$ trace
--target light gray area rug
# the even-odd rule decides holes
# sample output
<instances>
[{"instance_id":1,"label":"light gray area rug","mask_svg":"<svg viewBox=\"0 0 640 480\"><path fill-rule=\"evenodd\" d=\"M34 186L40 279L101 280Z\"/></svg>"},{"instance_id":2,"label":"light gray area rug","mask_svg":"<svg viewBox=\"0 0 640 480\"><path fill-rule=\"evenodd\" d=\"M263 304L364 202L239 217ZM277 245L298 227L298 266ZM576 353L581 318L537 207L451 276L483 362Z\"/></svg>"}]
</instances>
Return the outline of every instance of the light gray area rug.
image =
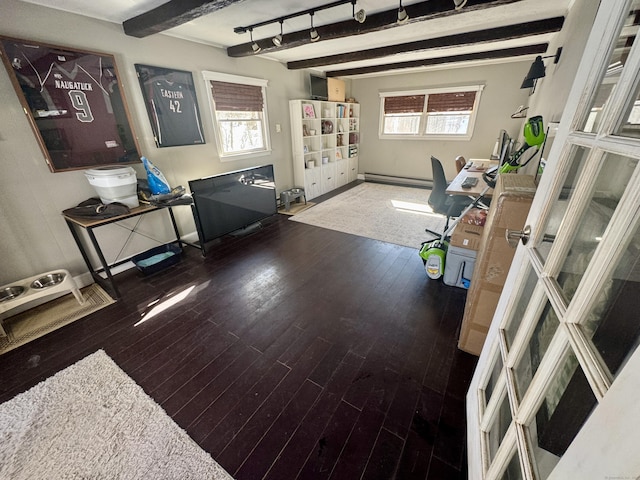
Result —
<instances>
[{"instance_id":1,"label":"light gray area rug","mask_svg":"<svg viewBox=\"0 0 640 480\"><path fill-rule=\"evenodd\" d=\"M419 248L422 242L433 239L432 235L425 232L425 227L437 231L443 231L446 219L441 215L434 213L428 203L428 198L431 190L366 182L316 205L290 218L291 220L400 245Z\"/></svg>"},{"instance_id":2,"label":"light gray area rug","mask_svg":"<svg viewBox=\"0 0 640 480\"><path fill-rule=\"evenodd\" d=\"M129 377L104 353L100 350L8 401L0 405L0 478L16 480L59 479L182 479L231 479L233 478L204 451Z\"/></svg>"}]
</instances>

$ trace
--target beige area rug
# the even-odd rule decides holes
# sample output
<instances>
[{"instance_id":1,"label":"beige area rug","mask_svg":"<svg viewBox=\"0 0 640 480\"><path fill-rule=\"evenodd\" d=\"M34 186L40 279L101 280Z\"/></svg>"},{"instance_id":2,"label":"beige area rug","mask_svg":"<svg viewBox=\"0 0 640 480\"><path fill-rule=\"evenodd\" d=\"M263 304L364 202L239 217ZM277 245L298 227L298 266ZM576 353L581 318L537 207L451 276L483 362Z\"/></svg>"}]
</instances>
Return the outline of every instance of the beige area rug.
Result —
<instances>
[{"instance_id":1,"label":"beige area rug","mask_svg":"<svg viewBox=\"0 0 640 480\"><path fill-rule=\"evenodd\" d=\"M433 213L428 201L430 190L425 189L365 182L290 218L291 220L400 245L419 248L422 242L433 239L432 235L425 232L425 227L439 232L444 229L445 220L443 216Z\"/></svg>"},{"instance_id":2,"label":"beige area rug","mask_svg":"<svg viewBox=\"0 0 640 480\"><path fill-rule=\"evenodd\" d=\"M312 202L300 203L294 203L290 204L289 212L285 210L284 206L278 209L278 213L281 213L287 215L295 215L310 208L316 204Z\"/></svg>"},{"instance_id":3,"label":"beige area rug","mask_svg":"<svg viewBox=\"0 0 640 480\"><path fill-rule=\"evenodd\" d=\"M0 406L0 478L16 480L61 479L165 479L170 480L233 479L230 475L204 451L129 377L103 351L99 350Z\"/></svg>"},{"instance_id":4,"label":"beige area rug","mask_svg":"<svg viewBox=\"0 0 640 480\"><path fill-rule=\"evenodd\" d=\"M94 312L115 302L99 285L94 283L81 290L85 301L81 306L71 293L58 298L3 320L3 326L7 333L7 337L0 337L0 355L7 352Z\"/></svg>"}]
</instances>

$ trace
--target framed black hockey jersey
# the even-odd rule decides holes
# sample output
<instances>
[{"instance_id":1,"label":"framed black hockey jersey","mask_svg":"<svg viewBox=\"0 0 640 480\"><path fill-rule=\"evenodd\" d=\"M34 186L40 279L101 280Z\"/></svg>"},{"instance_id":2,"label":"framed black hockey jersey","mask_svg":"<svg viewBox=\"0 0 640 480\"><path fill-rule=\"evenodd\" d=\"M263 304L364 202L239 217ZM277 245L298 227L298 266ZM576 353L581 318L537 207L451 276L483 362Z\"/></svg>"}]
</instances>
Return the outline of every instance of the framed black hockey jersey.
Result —
<instances>
[{"instance_id":1,"label":"framed black hockey jersey","mask_svg":"<svg viewBox=\"0 0 640 480\"><path fill-rule=\"evenodd\" d=\"M157 147L164 147L201 144L205 143L192 76L191 72L137 64L135 66Z\"/></svg>"}]
</instances>

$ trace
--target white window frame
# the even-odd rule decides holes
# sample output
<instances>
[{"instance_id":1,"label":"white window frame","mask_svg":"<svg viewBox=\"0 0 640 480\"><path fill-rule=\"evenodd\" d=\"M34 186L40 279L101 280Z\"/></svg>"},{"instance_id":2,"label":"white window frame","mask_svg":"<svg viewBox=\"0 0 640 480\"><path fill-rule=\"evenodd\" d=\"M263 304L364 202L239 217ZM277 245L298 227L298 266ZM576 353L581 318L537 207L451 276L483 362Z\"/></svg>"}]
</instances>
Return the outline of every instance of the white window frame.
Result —
<instances>
[{"instance_id":1,"label":"white window frame","mask_svg":"<svg viewBox=\"0 0 640 480\"><path fill-rule=\"evenodd\" d=\"M268 80L257 78L241 76L210 71L203 71L202 74L205 81L209 108L215 132L215 138L219 156L221 162L235 161L242 159L270 155L272 150L271 148L270 133L268 118L267 97L267 90ZM215 103L211 89L210 81L216 81L246 85L258 86L262 88L262 93L264 101L263 112L263 129L264 147L260 149L251 150L235 153L228 153L224 152L221 138L221 131L220 126L217 120Z\"/></svg>"},{"instance_id":2,"label":"white window frame","mask_svg":"<svg viewBox=\"0 0 640 480\"><path fill-rule=\"evenodd\" d=\"M473 135L481 94L485 85L464 85L466 86L431 88L415 90L402 91L380 92L379 139L405 140L409 139L418 140L438 140L467 141L471 139ZM427 115L428 96L431 94L467 92L473 91L477 92L472 111L469 118L469 126L466 134L426 134ZM384 133L384 119L385 121L384 106L385 98L400 96L412 96L414 95L425 95L425 101L421 115L419 128L417 134L394 134Z\"/></svg>"}]
</instances>

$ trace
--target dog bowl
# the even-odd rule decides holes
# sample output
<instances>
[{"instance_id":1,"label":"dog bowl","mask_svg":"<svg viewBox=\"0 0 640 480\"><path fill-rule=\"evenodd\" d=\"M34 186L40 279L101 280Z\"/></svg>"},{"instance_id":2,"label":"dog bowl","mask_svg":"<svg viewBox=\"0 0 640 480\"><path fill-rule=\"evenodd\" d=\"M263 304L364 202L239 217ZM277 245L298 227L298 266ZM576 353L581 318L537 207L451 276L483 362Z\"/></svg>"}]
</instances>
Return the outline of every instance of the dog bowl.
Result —
<instances>
[{"instance_id":1,"label":"dog bowl","mask_svg":"<svg viewBox=\"0 0 640 480\"><path fill-rule=\"evenodd\" d=\"M291 187L290 192L294 194L298 194L302 192L302 189L300 188L292 188Z\"/></svg>"},{"instance_id":2,"label":"dog bowl","mask_svg":"<svg viewBox=\"0 0 640 480\"><path fill-rule=\"evenodd\" d=\"M8 301L17 297L21 295L25 291L24 287L20 286L12 286L4 288L0 291L0 302Z\"/></svg>"},{"instance_id":3,"label":"dog bowl","mask_svg":"<svg viewBox=\"0 0 640 480\"><path fill-rule=\"evenodd\" d=\"M30 287L36 289L41 289L53 286L58 284L64 281L66 275L63 273L52 273L39 278L33 281Z\"/></svg>"}]
</instances>

